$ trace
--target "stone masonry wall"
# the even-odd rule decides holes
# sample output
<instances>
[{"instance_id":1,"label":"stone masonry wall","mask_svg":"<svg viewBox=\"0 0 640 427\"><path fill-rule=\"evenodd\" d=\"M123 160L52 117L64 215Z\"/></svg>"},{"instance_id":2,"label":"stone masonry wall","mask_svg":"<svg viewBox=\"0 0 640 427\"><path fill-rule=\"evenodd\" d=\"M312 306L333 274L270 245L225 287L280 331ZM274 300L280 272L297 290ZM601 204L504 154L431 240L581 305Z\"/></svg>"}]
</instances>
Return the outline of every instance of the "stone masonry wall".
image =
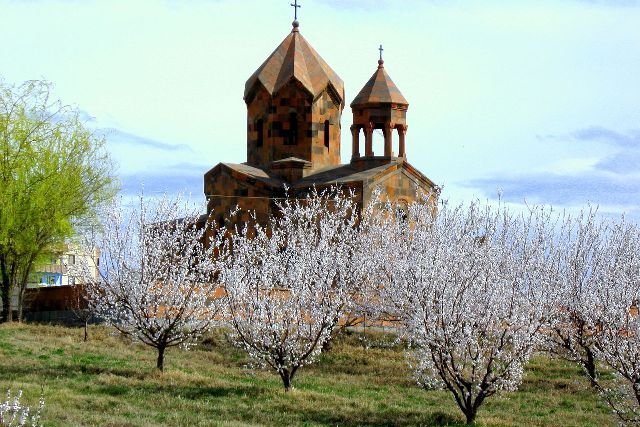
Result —
<instances>
[{"instance_id":1,"label":"stone masonry wall","mask_svg":"<svg viewBox=\"0 0 640 427\"><path fill-rule=\"evenodd\" d=\"M266 169L271 162L290 157L295 157L312 162L313 169L340 163L340 130L341 108L330 87L314 100L307 90L295 80L284 87L272 98L264 88L260 87L255 93L248 105L247 118L247 164ZM325 144L325 121L329 122L329 134L328 148ZM262 124L262 131L259 130L260 120Z\"/></svg>"}]
</instances>

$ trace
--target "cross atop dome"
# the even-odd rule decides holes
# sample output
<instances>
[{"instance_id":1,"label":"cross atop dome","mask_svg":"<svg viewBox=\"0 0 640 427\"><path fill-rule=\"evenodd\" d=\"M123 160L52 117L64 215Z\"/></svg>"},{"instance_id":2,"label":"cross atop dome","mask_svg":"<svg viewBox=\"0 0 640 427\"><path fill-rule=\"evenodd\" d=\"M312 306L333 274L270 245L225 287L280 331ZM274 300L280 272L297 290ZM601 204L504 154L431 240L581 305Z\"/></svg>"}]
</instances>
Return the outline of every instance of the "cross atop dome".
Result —
<instances>
[{"instance_id":1,"label":"cross atop dome","mask_svg":"<svg viewBox=\"0 0 640 427\"><path fill-rule=\"evenodd\" d=\"M302 6L298 4L298 0L294 0L294 3L291 3L290 6L294 8L294 20L292 24L294 28L294 32L299 27L298 16L297 17L298 9L302 7Z\"/></svg>"},{"instance_id":2,"label":"cross atop dome","mask_svg":"<svg viewBox=\"0 0 640 427\"><path fill-rule=\"evenodd\" d=\"M383 68L384 61L382 57L383 52L384 50L382 44L381 44L378 49L380 53L378 64L380 66L377 68Z\"/></svg>"}]
</instances>

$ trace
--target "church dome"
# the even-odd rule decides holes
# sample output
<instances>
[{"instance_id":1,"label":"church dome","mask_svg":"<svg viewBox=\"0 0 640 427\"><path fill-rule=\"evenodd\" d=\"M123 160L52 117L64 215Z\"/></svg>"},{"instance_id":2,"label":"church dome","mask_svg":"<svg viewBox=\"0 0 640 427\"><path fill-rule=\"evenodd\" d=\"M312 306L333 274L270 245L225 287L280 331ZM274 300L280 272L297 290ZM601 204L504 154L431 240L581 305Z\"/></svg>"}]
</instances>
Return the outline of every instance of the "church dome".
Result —
<instances>
[{"instance_id":1,"label":"church dome","mask_svg":"<svg viewBox=\"0 0 640 427\"><path fill-rule=\"evenodd\" d=\"M384 68L384 61L380 59L378 68L376 71L351 103L351 107L358 106L365 106L375 104L396 104L408 106L408 102L386 72Z\"/></svg>"},{"instance_id":2,"label":"church dome","mask_svg":"<svg viewBox=\"0 0 640 427\"><path fill-rule=\"evenodd\" d=\"M293 79L297 80L314 98L319 95L330 85L334 93L339 99L340 104L344 105L344 84L342 80L310 45L300 33L296 21L292 31L246 82L244 94L245 101L259 82L268 92L272 96Z\"/></svg>"}]
</instances>

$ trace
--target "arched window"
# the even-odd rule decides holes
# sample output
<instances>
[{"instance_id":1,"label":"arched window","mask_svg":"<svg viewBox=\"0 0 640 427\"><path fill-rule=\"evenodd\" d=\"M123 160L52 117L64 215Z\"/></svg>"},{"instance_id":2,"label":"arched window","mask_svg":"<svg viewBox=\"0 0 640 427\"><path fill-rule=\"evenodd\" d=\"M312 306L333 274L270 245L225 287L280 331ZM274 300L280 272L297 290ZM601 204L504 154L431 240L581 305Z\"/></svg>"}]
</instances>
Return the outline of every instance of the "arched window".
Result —
<instances>
[{"instance_id":1,"label":"arched window","mask_svg":"<svg viewBox=\"0 0 640 427\"><path fill-rule=\"evenodd\" d=\"M289 129L288 133L285 138L285 145L297 145L298 126L297 113L291 113L289 116Z\"/></svg>"},{"instance_id":2,"label":"arched window","mask_svg":"<svg viewBox=\"0 0 640 427\"><path fill-rule=\"evenodd\" d=\"M329 120L325 120L324 125L324 145L328 150L330 146L330 125Z\"/></svg>"},{"instance_id":3,"label":"arched window","mask_svg":"<svg viewBox=\"0 0 640 427\"><path fill-rule=\"evenodd\" d=\"M263 120L259 119L256 124L257 132L257 146L259 147L263 146L264 138Z\"/></svg>"},{"instance_id":4,"label":"arched window","mask_svg":"<svg viewBox=\"0 0 640 427\"><path fill-rule=\"evenodd\" d=\"M409 210L407 201L403 200L398 200L395 205L395 213L396 217L402 224L406 224L408 220Z\"/></svg>"}]
</instances>

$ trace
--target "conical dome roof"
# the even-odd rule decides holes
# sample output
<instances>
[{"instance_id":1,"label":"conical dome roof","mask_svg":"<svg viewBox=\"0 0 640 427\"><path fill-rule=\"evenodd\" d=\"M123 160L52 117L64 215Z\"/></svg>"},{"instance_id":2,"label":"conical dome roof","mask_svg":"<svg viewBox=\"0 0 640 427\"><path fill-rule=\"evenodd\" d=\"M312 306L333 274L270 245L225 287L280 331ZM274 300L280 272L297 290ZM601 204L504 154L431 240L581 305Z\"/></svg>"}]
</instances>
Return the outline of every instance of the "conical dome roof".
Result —
<instances>
[{"instance_id":1,"label":"conical dome roof","mask_svg":"<svg viewBox=\"0 0 640 427\"><path fill-rule=\"evenodd\" d=\"M343 106L344 104L344 84L342 80L320 56L299 32L295 21L292 31L246 82L244 96L245 100L259 81L272 96L294 78L298 81L316 98L330 83Z\"/></svg>"},{"instance_id":2,"label":"conical dome roof","mask_svg":"<svg viewBox=\"0 0 640 427\"><path fill-rule=\"evenodd\" d=\"M376 71L351 103L351 107L358 106L363 106L372 104L389 103L399 104L408 106L408 102L401 93L384 69L384 61L380 60L378 68Z\"/></svg>"}]
</instances>

